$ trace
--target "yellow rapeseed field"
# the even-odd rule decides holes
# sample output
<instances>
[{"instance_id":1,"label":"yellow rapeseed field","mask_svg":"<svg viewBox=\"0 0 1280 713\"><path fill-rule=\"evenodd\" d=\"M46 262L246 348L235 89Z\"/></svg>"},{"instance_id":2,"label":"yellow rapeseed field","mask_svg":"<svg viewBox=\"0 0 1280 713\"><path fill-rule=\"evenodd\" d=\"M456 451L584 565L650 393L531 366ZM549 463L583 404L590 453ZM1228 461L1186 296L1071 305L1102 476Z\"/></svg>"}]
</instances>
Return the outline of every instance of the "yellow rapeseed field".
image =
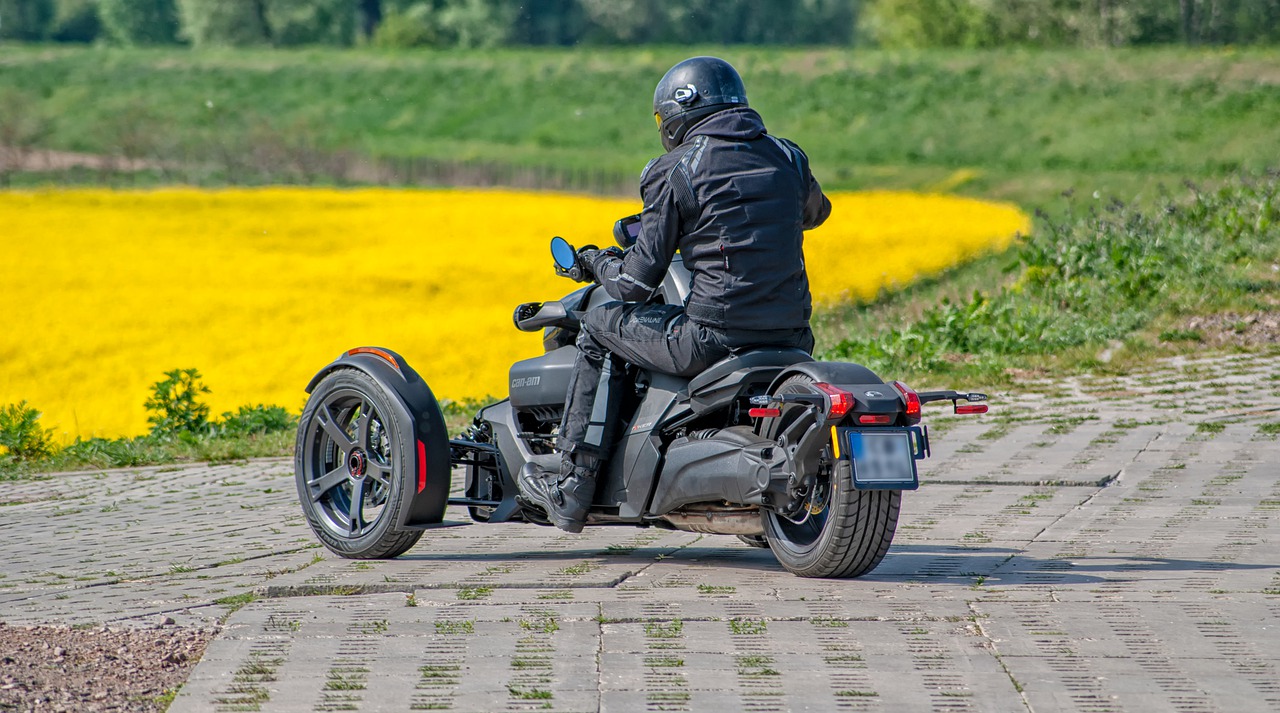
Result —
<instances>
[{"instance_id":1,"label":"yellow rapeseed field","mask_svg":"<svg viewBox=\"0 0 1280 713\"><path fill-rule=\"evenodd\" d=\"M315 371L349 347L374 344L398 350L442 397L502 395L510 362L539 352L541 337L514 330L510 313L519 302L559 298L575 285L552 274L547 244L553 234L577 243L609 244L613 219L639 210L637 201L503 191L272 188L211 191L181 188L139 192L60 190L0 193L0 245L7 273L0 285L0 405L27 400L60 437L137 435L147 431L144 398L167 369L195 367L202 371L215 415L249 403L280 404L296 411L306 398L302 388ZM1029 221L1014 207L951 197L882 192L833 195L833 218L805 241L814 294L822 302L870 297L884 286L903 283L1008 243Z\"/></svg>"}]
</instances>

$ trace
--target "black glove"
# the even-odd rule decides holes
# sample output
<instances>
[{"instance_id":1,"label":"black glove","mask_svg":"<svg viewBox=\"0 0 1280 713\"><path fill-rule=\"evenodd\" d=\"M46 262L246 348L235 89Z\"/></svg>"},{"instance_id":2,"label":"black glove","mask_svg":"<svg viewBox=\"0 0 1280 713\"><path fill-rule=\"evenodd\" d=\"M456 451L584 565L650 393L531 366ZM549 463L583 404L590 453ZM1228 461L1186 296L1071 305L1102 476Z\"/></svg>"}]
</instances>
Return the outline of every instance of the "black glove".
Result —
<instances>
[{"instance_id":1,"label":"black glove","mask_svg":"<svg viewBox=\"0 0 1280 713\"><path fill-rule=\"evenodd\" d=\"M591 282L594 278L594 273L592 270L592 264L585 258L599 252L598 248L593 245L587 245L577 250L575 257L575 264L573 268L565 270L556 265L556 274L563 276L568 277L578 282Z\"/></svg>"},{"instance_id":2,"label":"black glove","mask_svg":"<svg viewBox=\"0 0 1280 713\"><path fill-rule=\"evenodd\" d=\"M598 249L594 246L586 246L578 251L578 260L588 275L588 279L598 279L604 260L611 258L621 258L624 253L620 248L613 246L603 249Z\"/></svg>"}]
</instances>

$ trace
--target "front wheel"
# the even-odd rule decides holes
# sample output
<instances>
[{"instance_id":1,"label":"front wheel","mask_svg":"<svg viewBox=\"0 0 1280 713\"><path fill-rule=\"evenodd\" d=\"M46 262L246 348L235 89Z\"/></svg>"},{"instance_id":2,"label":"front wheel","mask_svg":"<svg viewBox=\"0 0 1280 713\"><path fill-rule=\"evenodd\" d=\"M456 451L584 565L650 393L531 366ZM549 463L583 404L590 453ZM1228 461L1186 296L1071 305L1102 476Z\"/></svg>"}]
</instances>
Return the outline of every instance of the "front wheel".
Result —
<instances>
[{"instance_id":1,"label":"front wheel","mask_svg":"<svg viewBox=\"0 0 1280 713\"><path fill-rule=\"evenodd\" d=\"M900 508L901 490L858 490L853 487L850 463L833 461L829 442L824 448L807 450L806 462L797 463L797 467L816 476L813 489L799 515L790 518L767 509L762 513L765 540L779 562L789 571L799 576L819 578L849 578L861 576L874 569L886 555L895 533ZM787 406L768 434L772 438L778 438L802 413L803 405ZM795 375L784 381L778 388L778 393L804 393L815 380L805 375Z\"/></svg>"},{"instance_id":2,"label":"front wheel","mask_svg":"<svg viewBox=\"0 0 1280 713\"><path fill-rule=\"evenodd\" d=\"M406 440L411 438L412 424L402 422L388 395L373 378L356 369L339 369L326 376L313 391L300 420L295 456L296 480L303 512L313 532L329 550L345 558L378 559L395 557L410 549L422 536L421 530L398 529L404 476L413 467Z\"/></svg>"}]
</instances>

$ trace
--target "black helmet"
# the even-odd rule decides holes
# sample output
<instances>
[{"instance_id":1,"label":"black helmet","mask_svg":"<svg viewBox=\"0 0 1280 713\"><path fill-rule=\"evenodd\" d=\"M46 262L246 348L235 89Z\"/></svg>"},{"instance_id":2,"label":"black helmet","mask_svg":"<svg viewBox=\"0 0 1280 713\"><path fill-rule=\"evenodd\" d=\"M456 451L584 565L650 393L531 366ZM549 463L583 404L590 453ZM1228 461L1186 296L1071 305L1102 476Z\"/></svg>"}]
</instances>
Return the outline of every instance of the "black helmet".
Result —
<instances>
[{"instance_id":1,"label":"black helmet","mask_svg":"<svg viewBox=\"0 0 1280 713\"><path fill-rule=\"evenodd\" d=\"M653 106L655 118L658 123L663 144L667 151L682 143L689 128L711 114L731 107L748 105L743 81L737 71L728 62L714 57L702 56L688 59L677 64L666 73L656 87Z\"/></svg>"}]
</instances>

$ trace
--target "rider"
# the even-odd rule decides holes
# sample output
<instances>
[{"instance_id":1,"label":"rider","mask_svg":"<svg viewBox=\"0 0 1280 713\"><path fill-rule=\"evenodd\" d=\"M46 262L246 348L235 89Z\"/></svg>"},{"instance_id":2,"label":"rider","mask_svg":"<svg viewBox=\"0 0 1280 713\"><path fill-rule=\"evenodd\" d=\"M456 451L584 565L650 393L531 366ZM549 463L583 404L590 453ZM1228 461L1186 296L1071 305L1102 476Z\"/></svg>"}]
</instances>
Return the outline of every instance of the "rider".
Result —
<instances>
[{"instance_id":1,"label":"rider","mask_svg":"<svg viewBox=\"0 0 1280 713\"><path fill-rule=\"evenodd\" d=\"M617 390L624 364L691 378L734 351L753 346L790 346L811 352L815 343L809 325L811 301L802 250L803 232L824 223L832 208L810 171L807 156L794 143L768 134L759 114L748 106L743 82L732 65L715 57L694 57L672 67L656 86L653 108L667 154L651 160L640 177L644 206L635 245L626 250L583 248L578 261L615 301L591 309L582 316L576 358L556 448L563 454L561 471L548 473L530 463L520 472L519 487L525 501L544 509L555 526L575 534L582 529L594 495L597 475L610 452ZM690 296L684 306L650 303L678 249L692 276Z\"/></svg>"}]
</instances>

